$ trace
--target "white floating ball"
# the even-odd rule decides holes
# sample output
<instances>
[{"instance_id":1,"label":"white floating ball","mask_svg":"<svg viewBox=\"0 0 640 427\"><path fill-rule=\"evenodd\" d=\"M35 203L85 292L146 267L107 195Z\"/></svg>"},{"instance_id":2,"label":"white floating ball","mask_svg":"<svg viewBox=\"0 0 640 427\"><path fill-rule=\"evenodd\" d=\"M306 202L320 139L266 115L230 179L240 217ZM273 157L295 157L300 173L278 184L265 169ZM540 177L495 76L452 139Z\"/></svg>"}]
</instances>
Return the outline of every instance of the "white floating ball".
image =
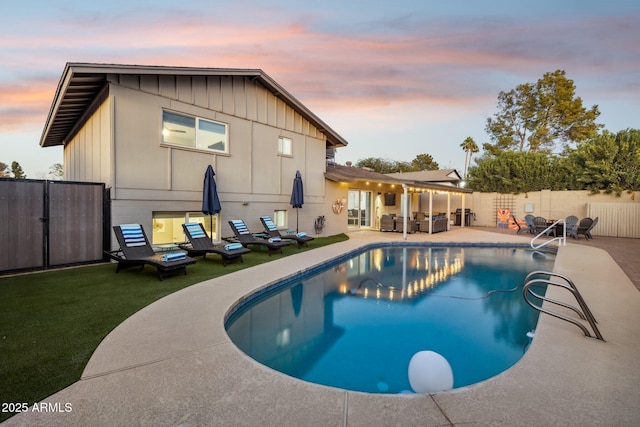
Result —
<instances>
[{"instance_id":1,"label":"white floating ball","mask_svg":"<svg viewBox=\"0 0 640 427\"><path fill-rule=\"evenodd\" d=\"M436 392L451 389L453 386L453 374L451 366L445 358L441 355L432 351L420 351L413 355L410 361L408 369L408 374L410 385L416 393Z\"/></svg>"}]
</instances>

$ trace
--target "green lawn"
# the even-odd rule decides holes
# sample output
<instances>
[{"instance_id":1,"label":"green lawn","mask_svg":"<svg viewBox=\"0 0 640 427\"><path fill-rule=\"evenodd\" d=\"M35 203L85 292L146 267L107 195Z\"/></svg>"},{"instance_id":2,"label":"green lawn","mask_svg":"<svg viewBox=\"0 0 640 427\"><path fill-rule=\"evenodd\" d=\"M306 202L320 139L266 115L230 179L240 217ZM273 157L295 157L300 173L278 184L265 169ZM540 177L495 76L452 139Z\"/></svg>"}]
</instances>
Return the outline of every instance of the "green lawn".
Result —
<instances>
[{"instance_id":1,"label":"green lawn","mask_svg":"<svg viewBox=\"0 0 640 427\"><path fill-rule=\"evenodd\" d=\"M37 402L77 381L93 352L106 335L129 316L162 297L199 282L267 262L283 255L268 256L266 252L254 250L244 257L244 264L236 263L223 267L217 254L204 261L200 256L196 264L187 267L188 274L169 277L160 282L153 267L126 269L115 275L115 264L105 264L0 278L0 403ZM347 236L345 234L312 240L308 248L298 249L293 244L284 249L284 256L346 240ZM0 413L0 422L14 414Z\"/></svg>"}]
</instances>

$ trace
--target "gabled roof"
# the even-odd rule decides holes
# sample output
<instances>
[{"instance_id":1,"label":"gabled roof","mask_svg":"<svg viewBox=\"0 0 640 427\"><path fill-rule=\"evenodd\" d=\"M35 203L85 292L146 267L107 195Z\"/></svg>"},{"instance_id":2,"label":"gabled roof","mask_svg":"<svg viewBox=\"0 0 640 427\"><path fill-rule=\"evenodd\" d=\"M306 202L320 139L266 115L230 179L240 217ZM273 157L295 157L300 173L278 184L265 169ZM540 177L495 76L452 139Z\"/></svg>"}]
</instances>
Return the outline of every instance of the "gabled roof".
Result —
<instances>
[{"instance_id":1,"label":"gabled roof","mask_svg":"<svg viewBox=\"0 0 640 427\"><path fill-rule=\"evenodd\" d=\"M346 146L348 142L343 138L264 72L258 69L201 68L156 66L79 63L67 63L57 88L45 125L40 141L41 147L63 145L68 137L73 134L86 117L91 114L93 108L106 97L107 76L111 74L130 75L163 75L186 76L244 76L258 82L268 90L281 99L294 110L326 135L327 148Z\"/></svg>"},{"instance_id":2,"label":"gabled roof","mask_svg":"<svg viewBox=\"0 0 640 427\"><path fill-rule=\"evenodd\" d=\"M445 169L441 170L427 170L411 172L407 172L387 174L388 175L397 178L423 182L446 183L444 182L457 183L463 180L462 178L455 169Z\"/></svg>"},{"instance_id":3,"label":"gabled roof","mask_svg":"<svg viewBox=\"0 0 640 427\"><path fill-rule=\"evenodd\" d=\"M421 181L410 179L405 179L396 177L397 174L381 174L367 168L363 168L341 165L334 163L327 163L325 178L331 181L338 182L356 183L361 182L372 182L401 185L404 184L413 187L427 189L468 193L472 193L472 190L453 186L449 183L441 183Z\"/></svg>"}]
</instances>

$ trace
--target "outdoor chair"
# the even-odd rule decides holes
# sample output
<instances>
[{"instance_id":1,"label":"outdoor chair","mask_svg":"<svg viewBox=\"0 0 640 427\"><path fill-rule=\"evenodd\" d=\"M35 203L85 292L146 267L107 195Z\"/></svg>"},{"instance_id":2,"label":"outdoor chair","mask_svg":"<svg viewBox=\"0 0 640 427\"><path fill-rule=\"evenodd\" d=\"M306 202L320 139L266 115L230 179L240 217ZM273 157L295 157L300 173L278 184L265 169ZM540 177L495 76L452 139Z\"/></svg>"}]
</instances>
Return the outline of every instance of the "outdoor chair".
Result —
<instances>
[{"instance_id":1,"label":"outdoor chair","mask_svg":"<svg viewBox=\"0 0 640 427\"><path fill-rule=\"evenodd\" d=\"M571 235L573 232L577 230L578 222L578 217L572 215L565 218L565 222L566 232L567 235Z\"/></svg>"},{"instance_id":2,"label":"outdoor chair","mask_svg":"<svg viewBox=\"0 0 640 427\"><path fill-rule=\"evenodd\" d=\"M533 218L533 222L535 229L534 234L539 234L543 232L548 227L547 222L547 220L543 217L538 216ZM548 236L553 233L552 229L548 230L544 233Z\"/></svg>"},{"instance_id":3,"label":"outdoor chair","mask_svg":"<svg viewBox=\"0 0 640 427\"><path fill-rule=\"evenodd\" d=\"M524 217L528 232L531 234L535 234L535 225L533 222L534 216L530 214L529 214Z\"/></svg>"},{"instance_id":4,"label":"outdoor chair","mask_svg":"<svg viewBox=\"0 0 640 427\"><path fill-rule=\"evenodd\" d=\"M417 222L414 220L407 218L407 233L415 233L417 230ZM402 217L398 217L395 224L395 231L398 232L403 232L404 230L404 218Z\"/></svg>"},{"instance_id":5,"label":"outdoor chair","mask_svg":"<svg viewBox=\"0 0 640 427\"><path fill-rule=\"evenodd\" d=\"M517 232L516 233L516 234L520 234L524 230L521 226L516 217L512 214L511 216L512 220L516 227Z\"/></svg>"},{"instance_id":6,"label":"outdoor chair","mask_svg":"<svg viewBox=\"0 0 640 427\"><path fill-rule=\"evenodd\" d=\"M243 262L243 255L251 252L249 249L245 248L239 243L229 243L225 245L214 245L201 224L196 222L182 224L184 232L188 239L188 243L180 244L180 248L187 251L188 255L193 256L197 256L202 255L204 260L209 253L221 255L223 267L235 261Z\"/></svg>"},{"instance_id":7,"label":"outdoor chair","mask_svg":"<svg viewBox=\"0 0 640 427\"><path fill-rule=\"evenodd\" d=\"M417 222L417 225L420 232L428 233L430 224L432 233L435 233L447 231L448 223L449 221L445 215L439 215L431 217L432 218L427 217L423 220Z\"/></svg>"},{"instance_id":8,"label":"outdoor chair","mask_svg":"<svg viewBox=\"0 0 640 427\"><path fill-rule=\"evenodd\" d=\"M590 228L594 222L593 219L586 217L588 218L585 218L581 219L576 228L570 232L567 230L568 234L570 234L573 238L578 239L580 234L584 235L588 240L588 238L586 235L587 231L590 231Z\"/></svg>"},{"instance_id":9,"label":"outdoor chair","mask_svg":"<svg viewBox=\"0 0 640 427\"><path fill-rule=\"evenodd\" d=\"M395 229L395 222L394 218L390 215L382 215L380 221L380 231L394 231Z\"/></svg>"},{"instance_id":10,"label":"outdoor chair","mask_svg":"<svg viewBox=\"0 0 640 427\"><path fill-rule=\"evenodd\" d=\"M283 253L283 247L288 246L291 242L276 237L262 238L255 237L253 233L250 232L243 220L230 220L228 222L236 238L245 248L251 245L258 245L267 248L269 256L275 253Z\"/></svg>"},{"instance_id":11,"label":"outdoor chair","mask_svg":"<svg viewBox=\"0 0 640 427\"><path fill-rule=\"evenodd\" d=\"M592 239L591 230L597 225L599 218L600 217L596 217L590 227L589 227L585 233L585 237L589 239Z\"/></svg>"},{"instance_id":12,"label":"outdoor chair","mask_svg":"<svg viewBox=\"0 0 640 427\"><path fill-rule=\"evenodd\" d=\"M141 269L146 265L150 265L156 268L160 280L169 275L179 273L187 274L186 265L194 264L196 260L188 256L183 251L174 251L162 253L156 253L151 246L143 229L140 224L122 224L122 225L112 227L120 247L118 251L104 251L109 257L118 262L116 273L123 269L140 265Z\"/></svg>"},{"instance_id":13,"label":"outdoor chair","mask_svg":"<svg viewBox=\"0 0 640 427\"><path fill-rule=\"evenodd\" d=\"M308 241L314 240L314 237L308 236L306 232L289 233L282 235L277 228L277 227L270 216L261 216L260 219L264 227L266 233L272 238L279 238L287 240L291 240L297 242L298 248L303 248L301 247L308 246Z\"/></svg>"}]
</instances>

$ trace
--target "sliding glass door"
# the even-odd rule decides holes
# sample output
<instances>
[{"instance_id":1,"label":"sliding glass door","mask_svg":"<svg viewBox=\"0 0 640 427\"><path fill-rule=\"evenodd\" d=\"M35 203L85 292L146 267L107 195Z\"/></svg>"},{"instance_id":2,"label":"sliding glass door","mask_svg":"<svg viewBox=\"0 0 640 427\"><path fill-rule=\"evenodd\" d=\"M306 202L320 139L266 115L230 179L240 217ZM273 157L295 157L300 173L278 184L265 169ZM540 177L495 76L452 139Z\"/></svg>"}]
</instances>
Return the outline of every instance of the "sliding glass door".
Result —
<instances>
[{"instance_id":1,"label":"sliding glass door","mask_svg":"<svg viewBox=\"0 0 640 427\"><path fill-rule=\"evenodd\" d=\"M368 191L353 190L349 190L348 195L348 201L347 205L348 211L348 224L349 228L372 227L372 192Z\"/></svg>"}]
</instances>

